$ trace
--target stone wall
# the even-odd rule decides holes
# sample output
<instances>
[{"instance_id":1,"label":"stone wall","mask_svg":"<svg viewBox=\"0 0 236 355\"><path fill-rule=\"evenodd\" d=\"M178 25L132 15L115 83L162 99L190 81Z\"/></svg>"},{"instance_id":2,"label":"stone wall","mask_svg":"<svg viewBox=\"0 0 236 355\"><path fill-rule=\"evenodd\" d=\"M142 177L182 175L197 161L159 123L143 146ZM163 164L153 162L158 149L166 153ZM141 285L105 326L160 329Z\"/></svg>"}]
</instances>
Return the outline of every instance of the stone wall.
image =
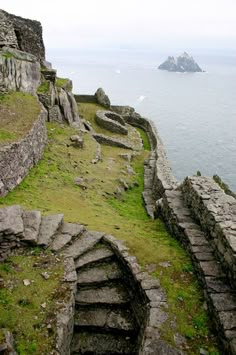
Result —
<instances>
[{"instance_id":1,"label":"stone wall","mask_svg":"<svg viewBox=\"0 0 236 355\"><path fill-rule=\"evenodd\" d=\"M95 95L74 95L75 99L77 103L98 103L96 98Z\"/></svg>"},{"instance_id":2,"label":"stone wall","mask_svg":"<svg viewBox=\"0 0 236 355\"><path fill-rule=\"evenodd\" d=\"M19 141L10 144L4 145L0 147L0 196L4 196L21 182L28 173L31 168L38 163L42 156L45 146L47 142L47 132L45 122L47 118L46 110L42 109L37 120L35 122L33 126L27 135Z\"/></svg>"},{"instance_id":3,"label":"stone wall","mask_svg":"<svg viewBox=\"0 0 236 355\"><path fill-rule=\"evenodd\" d=\"M152 194L152 199L156 200L162 197L163 193L167 190L171 190L177 187L177 181L174 176L172 172L168 161L166 155L165 151L164 146L153 122L137 114L133 108L128 106L110 106L113 110L123 116L126 122L131 125L137 127L141 128L147 133L151 146L152 152L155 152L155 167L152 171L153 177L153 186L150 192L150 185L148 188L148 195ZM151 157L151 165L153 165L153 157Z\"/></svg>"},{"instance_id":4,"label":"stone wall","mask_svg":"<svg viewBox=\"0 0 236 355\"><path fill-rule=\"evenodd\" d=\"M38 60L43 61L45 58L45 49L42 36L42 27L40 22L32 20L22 18L8 13L0 9L0 41L12 47L28 53L32 54L38 58Z\"/></svg>"},{"instance_id":5,"label":"stone wall","mask_svg":"<svg viewBox=\"0 0 236 355\"><path fill-rule=\"evenodd\" d=\"M3 91L20 91L28 93L35 95L38 87L40 83L41 76L40 69L40 65L36 57L28 53L23 52L18 50L7 47L3 47L0 51L0 89Z\"/></svg>"},{"instance_id":6,"label":"stone wall","mask_svg":"<svg viewBox=\"0 0 236 355\"><path fill-rule=\"evenodd\" d=\"M110 111L104 111L100 110L96 112L95 119L96 123L103 128L112 132L125 135L128 135L128 130L125 126L125 123L122 117L119 115Z\"/></svg>"},{"instance_id":7,"label":"stone wall","mask_svg":"<svg viewBox=\"0 0 236 355\"><path fill-rule=\"evenodd\" d=\"M236 201L233 197L226 194L221 189L214 181L213 179L204 177L187 177L182 186L183 196L195 219L200 223L203 230L207 233L209 240L217 255L220 262L223 266L232 284L236 289Z\"/></svg>"}]
</instances>

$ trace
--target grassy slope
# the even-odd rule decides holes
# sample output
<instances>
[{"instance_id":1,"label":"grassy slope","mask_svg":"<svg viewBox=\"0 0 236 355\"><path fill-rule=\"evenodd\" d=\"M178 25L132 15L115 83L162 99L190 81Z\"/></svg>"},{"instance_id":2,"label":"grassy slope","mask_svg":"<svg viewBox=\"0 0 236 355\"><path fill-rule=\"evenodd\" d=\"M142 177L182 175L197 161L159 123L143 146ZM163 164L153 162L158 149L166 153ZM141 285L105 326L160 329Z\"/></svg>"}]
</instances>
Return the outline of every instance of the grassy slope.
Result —
<instances>
[{"instance_id":1,"label":"grassy slope","mask_svg":"<svg viewBox=\"0 0 236 355\"><path fill-rule=\"evenodd\" d=\"M0 95L0 145L3 144L18 140L21 138L30 130L39 114L40 110L40 106L35 97L34 97L29 94L18 92L13 92L8 94Z\"/></svg>"},{"instance_id":2,"label":"grassy slope","mask_svg":"<svg viewBox=\"0 0 236 355\"><path fill-rule=\"evenodd\" d=\"M148 151L143 151L134 159L133 166L137 175L131 176L127 174L127 162L118 155L129 151L122 149L102 146L103 161L97 164L90 164L95 154L96 145L88 134L84 134L85 146L83 150L69 146L70 142L69 138L74 132L73 128L65 127L54 124L48 124L50 142L43 159L30 173L23 183L19 186L6 197L0 199L0 205L9 205L16 203L30 209L39 209L45 213L63 212L67 221L84 223L91 229L105 231L125 241L144 269L148 265L152 265L152 274L160 278L162 286L167 290L170 316L164 327L162 337L174 344L174 334L178 333L186 337L187 343L185 351L189 354L199 354L199 347L206 348L212 354L218 354L213 338L208 336L208 322L206 314L203 308L203 296L192 272L192 267L189 257L176 241L168 234L163 224L160 220L151 221L147 216L143 207L141 193L143 189L143 161L148 157ZM117 187L119 177L129 182L137 181L139 186L130 189L122 195L122 201L115 198L113 194ZM88 119L94 116L97 105L83 104L82 109L84 118ZM74 181L76 177L84 177L84 188L76 185ZM167 261L171 264L168 268L158 264Z\"/></svg>"}]
</instances>

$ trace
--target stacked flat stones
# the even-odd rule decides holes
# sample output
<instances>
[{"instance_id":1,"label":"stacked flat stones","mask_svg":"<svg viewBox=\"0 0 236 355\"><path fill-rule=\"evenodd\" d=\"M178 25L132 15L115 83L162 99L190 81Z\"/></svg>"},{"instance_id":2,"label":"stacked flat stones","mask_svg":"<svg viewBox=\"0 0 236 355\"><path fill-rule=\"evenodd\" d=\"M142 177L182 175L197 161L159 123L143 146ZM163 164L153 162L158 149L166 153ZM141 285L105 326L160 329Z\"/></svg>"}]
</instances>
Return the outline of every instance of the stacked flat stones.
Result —
<instances>
[{"instance_id":1,"label":"stacked flat stones","mask_svg":"<svg viewBox=\"0 0 236 355\"><path fill-rule=\"evenodd\" d=\"M204 290L204 293L212 320L214 321L218 336L225 354L236 354L236 297L235 290L227 272L228 269L223 266L226 264L221 262L216 251L216 246L212 242L212 238L209 234L205 232L192 216L195 213L192 205L189 209L185 202L185 198L190 204L190 199L188 193L192 189L185 186L190 183L191 179L183 185L183 192L175 190L169 191L167 190L163 196L161 203L161 213L165 223L168 227L170 231L185 247L189 251L199 278ZM206 202L204 195L202 194L201 200Z\"/></svg>"},{"instance_id":2,"label":"stacked flat stones","mask_svg":"<svg viewBox=\"0 0 236 355\"><path fill-rule=\"evenodd\" d=\"M82 224L64 222L62 214L44 216L38 211L23 211L20 206L12 206L0 209L0 250L2 257L6 258L16 246L25 245L38 245L64 256L65 272L63 280L69 284L67 303L60 307L57 316L57 341L56 348L57 354L118 354L153 354L158 348L158 353L178 355L179 351L160 339L160 331L169 314L163 309L168 309L165 293L160 287L159 281L153 279L146 273L142 271L135 257L129 255L127 247L113 237L99 232L87 231Z\"/></svg>"},{"instance_id":3,"label":"stacked flat stones","mask_svg":"<svg viewBox=\"0 0 236 355\"><path fill-rule=\"evenodd\" d=\"M128 130L125 126L125 122L122 116L110 111L104 111L100 110L96 112L95 119L96 123L100 126L112 132L119 134L127 135L128 134Z\"/></svg>"}]
</instances>

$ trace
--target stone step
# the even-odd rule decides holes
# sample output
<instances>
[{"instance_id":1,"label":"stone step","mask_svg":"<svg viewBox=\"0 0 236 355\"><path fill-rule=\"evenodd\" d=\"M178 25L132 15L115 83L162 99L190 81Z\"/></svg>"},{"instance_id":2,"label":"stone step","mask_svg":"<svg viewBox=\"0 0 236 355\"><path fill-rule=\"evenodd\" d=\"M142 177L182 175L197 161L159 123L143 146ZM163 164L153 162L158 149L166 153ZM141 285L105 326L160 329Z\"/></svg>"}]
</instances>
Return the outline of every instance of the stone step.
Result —
<instances>
[{"instance_id":1,"label":"stone step","mask_svg":"<svg viewBox=\"0 0 236 355\"><path fill-rule=\"evenodd\" d=\"M14 205L9 207L3 208L0 209L0 232L1 234L22 236L23 234L24 228L22 216L22 212L21 207L17 205Z\"/></svg>"},{"instance_id":2,"label":"stone step","mask_svg":"<svg viewBox=\"0 0 236 355\"><path fill-rule=\"evenodd\" d=\"M53 237L56 233L60 227L63 222L63 218L64 218L63 214L59 214L55 215L43 216L41 222L39 234L38 239L38 245L44 246L48 246L50 243Z\"/></svg>"},{"instance_id":3,"label":"stone step","mask_svg":"<svg viewBox=\"0 0 236 355\"><path fill-rule=\"evenodd\" d=\"M86 266L86 265L98 262L103 261L114 256L114 254L112 250L108 247L102 244L97 245L100 246L94 248L77 259L75 261L75 265L76 269Z\"/></svg>"},{"instance_id":4,"label":"stone step","mask_svg":"<svg viewBox=\"0 0 236 355\"><path fill-rule=\"evenodd\" d=\"M55 236L53 241L51 245L50 244L50 249L54 251L58 251L62 249L68 244L72 241L72 239L81 235L85 232L85 228L83 225L71 223L63 223L63 224L60 230Z\"/></svg>"},{"instance_id":5,"label":"stone step","mask_svg":"<svg viewBox=\"0 0 236 355\"><path fill-rule=\"evenodd\" d=\"M69 257L73 257L75 259L92 249L96 244L100 241L104 234L99 232L86 231L83 235L76 240L72 245L65 249L65 256Z\"/></svg>"},{"instance_id":6,"label":"stone step","mask_svg":"<svg viewBox=\"0 0 236 355\"><path fill-rule=\"evenodd\" d=\"M77 274L78 285L85 284L101 283L108 282L115 279L119 279L122 278L122 272L119 267L117 263L114 261L113 262L107 263L105 262L99 265L96 265L88 269L87 267L84 271L83 269L78 271Z\"/></svg>"},{"instance_id":7,"label":"stone step","mask_svg":"<svg viewBox=\"0 0 236 355\"><path fill-rule=\"evenodd\" d=\"M135 347L136 341L129 336L125 337L121 335L115 334L108 334L93 332L83 332L79 333L75 333L72 342L72 348L71 355L80 354L96 354L103 355L107 354L112 355L120 354L127 355L133 355L137 353Z\"/></svg>"},{"instance_id":8,"label":"stone step","mask_svg":"<svg viewBox=\"0 0 236 355\"><path fill-rule=\"evenodd\" d=\"M74 319L76 328L81 327L98 328L96 329L103 328L103 331L107 330L108 331L117 331L130 332L135 331L136 327L136 323L135 322L132 314L130 310L126 309L117 309L98 307L92 309L87 307L84 307L76 310Z\"/></svg>"},{"instance_id":9,"label":"stone step","mask_svg":"<svg viewBox=\"0 0 236 355\"><path fill-rule=\"evenodd\" d=\"M27 243L37 244L40 227L41 221L41 212L37 211L23 211L22 218L23 218L24 230L22 241L29 242Z\"/></svg>"},{"instance_id":10,"label":"stone step","mask_svg":"<svg viewBox=\"0 0 236 355\"><path fill-rule=\"evenodd\" d=\"M128 293L121 284L113 284L109 286L103 286L99 288L79 289L76 296L76 301L77 305L90 305L88 304L100 305L104 304L109 305L124 305L130 301L130 297Z\"/></svg>"}]
</instances>

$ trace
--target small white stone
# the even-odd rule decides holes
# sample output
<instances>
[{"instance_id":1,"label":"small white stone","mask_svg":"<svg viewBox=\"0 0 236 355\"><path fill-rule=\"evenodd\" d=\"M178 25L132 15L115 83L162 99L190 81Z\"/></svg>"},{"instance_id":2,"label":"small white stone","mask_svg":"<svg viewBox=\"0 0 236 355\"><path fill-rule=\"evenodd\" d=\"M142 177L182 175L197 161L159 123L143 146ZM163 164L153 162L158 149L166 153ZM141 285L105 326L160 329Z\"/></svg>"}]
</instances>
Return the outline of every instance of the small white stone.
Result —
<instances>
[{"instance_id":1,"label":"small white stone","mask_svg":"<svg viewBox=\"0 0 236 355\"><path fill-rule=\"evenodd\" d=\"M41 306L44 310L46 307L46 302L42 304L41 305Z\"/></svg>"},{"instance_id":2,"label":"small white stone","mask_svg":"<svg viewBox=\"0 0 236 355\"><path fill-rule=\"evenodd\" d=\"M23 283L25 286L29 286L31 283L32 282L28 279L25 279L24 278Z\"/></svg>"}]
</instances>

